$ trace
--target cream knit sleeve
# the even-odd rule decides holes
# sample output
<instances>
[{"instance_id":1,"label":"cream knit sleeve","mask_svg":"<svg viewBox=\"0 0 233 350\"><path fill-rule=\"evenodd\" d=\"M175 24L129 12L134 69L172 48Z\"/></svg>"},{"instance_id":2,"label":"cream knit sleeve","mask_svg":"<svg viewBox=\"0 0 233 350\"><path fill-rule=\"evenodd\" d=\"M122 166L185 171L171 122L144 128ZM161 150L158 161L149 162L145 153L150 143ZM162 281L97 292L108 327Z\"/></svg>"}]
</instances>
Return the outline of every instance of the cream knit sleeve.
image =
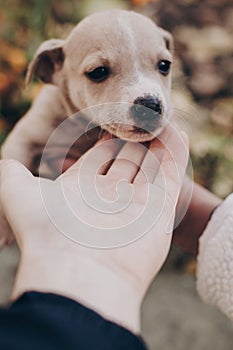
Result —
<instances>
[{"instance_id":1,"label":"cream knit sleeve","mask_svg":"<svg viewBox=\"0 0 233 350\"><path fill-rule=\"evenodd\" d=\"M233 193L224 200L224 201L214 212L212 217L199 241L199 249L197 271L197 289L199 294L204 301L208 303L216 306L233 321Z\"/></svg>"}]
</instances>

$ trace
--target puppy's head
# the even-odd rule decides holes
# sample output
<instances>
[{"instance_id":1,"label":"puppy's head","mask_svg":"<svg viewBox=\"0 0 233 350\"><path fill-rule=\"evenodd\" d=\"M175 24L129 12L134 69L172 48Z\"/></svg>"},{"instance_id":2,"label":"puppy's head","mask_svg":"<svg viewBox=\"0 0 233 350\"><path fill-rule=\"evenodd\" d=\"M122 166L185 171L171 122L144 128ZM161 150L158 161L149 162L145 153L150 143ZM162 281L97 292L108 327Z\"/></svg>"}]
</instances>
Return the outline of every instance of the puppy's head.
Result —
<instances>
[{"instance_id":1,"label":"puppy's head","mask_svg":"<svg viewBox=\"0 0 233 350\"><path fill-rule=\"evenodd\" d=\"M73 106L73 110L85 109L91 106L108 104L108 108L103 109L99 108L94 116L95 122L114 135L126 140L137 141L146 141L150 140L159 134L169 118L170 104L171 74L170 69L172 58L173 41L171 35L159 27L146 17L137 13L120 10L115 10L98 13L87 17L76 26L65 41L53 39L42 44L29 67L27 82L29 82L33 74L37 75L43 82L56 84L62 91L68 102Z\"/></svg>"}]
</instances>

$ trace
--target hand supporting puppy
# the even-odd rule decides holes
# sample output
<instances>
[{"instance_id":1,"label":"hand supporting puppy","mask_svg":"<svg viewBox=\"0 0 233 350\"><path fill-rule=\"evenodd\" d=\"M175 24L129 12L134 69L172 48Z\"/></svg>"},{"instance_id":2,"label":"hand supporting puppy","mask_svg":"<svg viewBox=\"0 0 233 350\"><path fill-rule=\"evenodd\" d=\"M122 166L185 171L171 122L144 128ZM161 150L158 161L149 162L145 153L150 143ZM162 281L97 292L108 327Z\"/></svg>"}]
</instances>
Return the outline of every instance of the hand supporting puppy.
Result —
<instances>
[{"instance_id":1,"label":"hand supporting puppy","mask_svg":"<svg viewBox=\"0 0 233 350\"><path fill-rule=\"evenodd\" d=\"M21 251L21 259L13 294L14 299L25 291L34 290L45 292L53 292L70 297L92 308L103 316L136 332L140 330L140 303L152 279L160 269L167 255L170 245L176 206L188 159L187 137L176 130L169 125L158 140L153 140L148 151L140 144L125 143L119 152L118 143L104 139L55 181L36 178L22 165L14 161L1 161L1 196L5 215L12 227ZM75 229L78 233L84 227L94 237L99 226L113 237L121 230L111 231L117 227L127 227L135 218L148 229L141 233L141 237L130 244L112 249L95 249L77 244L65 237L70 232L69 221L64 226L66 231L61 233L58 224L61 217L65 219L63 210L68 204L76 216ZM88 175L95 172L99 169L96 175L96 186L103 199L111 204L116 190L116 185L119 184L119 197L121 208L113 213L105 213L89 206L81 191L93 185L93 175L90 180ZM87 212L91 222L85 224L80 215ZM148 224L141 213L150 213L146 218L152 217L153 226ZM59 200L61 188L65 196L64 203ZM105 160L115 159L110 166ZM151 163L151 158L160 160ZM128 194L133 195L128 202ZM82 171L86 176L80 178ZM54 208L48 207L51 202ZM51 215L55 221L51 222ZM47 201L45 207L45 196Z\"/></svg>"},{"instance_id":2,"label":"hand supporting puppy","mask_svg":"<svg viewBox=\"0 0 233 350\"><path fill-rule=\"evenodd\" d=\"M187 197L190 198L189 206L184 217L181 222L177 226L176 224L173 237L173 241L180 246L183 250L196 255L198 254L199 244L199 239L202 235L209 221L211 216L214 211L221 203L221 199L201 186L194 182L186 176L184 182L180 195L179 200L177 206L177 218L179 218L179 212L182 211L183 206L186 205Z\"/></svg>"}]
</instances>

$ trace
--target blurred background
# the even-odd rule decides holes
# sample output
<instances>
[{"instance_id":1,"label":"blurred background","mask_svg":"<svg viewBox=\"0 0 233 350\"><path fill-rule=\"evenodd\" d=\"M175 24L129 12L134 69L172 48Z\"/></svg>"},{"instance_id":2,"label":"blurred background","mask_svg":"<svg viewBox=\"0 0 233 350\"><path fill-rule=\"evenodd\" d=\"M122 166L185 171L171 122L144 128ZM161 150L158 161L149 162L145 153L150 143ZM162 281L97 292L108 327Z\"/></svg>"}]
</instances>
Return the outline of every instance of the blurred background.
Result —
<instances>
[{"instance_id":1,"label":"blurred background","mask_svg":"<svg viewBox=\"0 0 233 350\"><path fill-rule=\"evenodd\" d=\"M44 40L52 37L65 38L77 22L90 13L109 8L118 8L131 9L147 15L173 34L175 41L175 58L173 74L173 101L176 116L185 125L191 141L191 159L196 181L224 199L233 189L233 4L232 0L98 0L0 0L0 143L2 143L8 133L17 121L26 111L41 88L41 83L34 81L26 91L24 87L24 81L27 65L39 44ZM213 308L203 304L196 294L195 285L195 259L177 248L173 247L169 258L160 275L152 285L143 305L143 335L150 349L162 350L167 349L179 350L188 349L209 350L215 349L228 350L232 349L233 337L233 326L226 318ZM9 295L18 260L17 247L8 247L0 251L0 303L4 305Z\"/></svg>"}]
</instances>

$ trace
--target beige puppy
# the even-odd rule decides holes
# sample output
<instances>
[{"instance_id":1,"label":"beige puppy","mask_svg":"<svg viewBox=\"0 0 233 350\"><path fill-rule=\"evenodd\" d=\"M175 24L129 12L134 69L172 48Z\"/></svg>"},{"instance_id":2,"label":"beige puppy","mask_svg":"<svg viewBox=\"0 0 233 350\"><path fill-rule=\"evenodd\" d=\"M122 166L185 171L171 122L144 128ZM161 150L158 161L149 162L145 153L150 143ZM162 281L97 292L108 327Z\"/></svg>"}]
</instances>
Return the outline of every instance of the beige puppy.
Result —
<instances>
[{"instance_id":1,"label":"beige puppy","mask_svg":"<svg viewBox=\"0 0 233 350\"><path fill-rule=\"evenodd\" d=\"M140 142L149 141L158 135L165 125L171 114L170 96L171 82L170 66L172 61L173 40L170 34L159 27L146 17L135 12L120 10L112 10L91 15L79 23L72 31L66 40L51 39L41 44L34 57L29 67L26 81L27 85L35 75L46 84L28 112L17 124L10 134L2 148L2 158L13 158L19 160L37 174L37 166L36 162L40 160L43 149L52 133L63 120L81 110L87 109L88 112L78 113L75 119L71 118L70 129L73 139L77 135L75 142L75 151L70 152L70 158L77 158L93 145L99 136L100 128L106 130L115 136L125 140ZM63 140L64 134L68 135L67 128L63 128L55 142L51 143L51 153L45 157L50 166L49 160L65 157L59 145L64 144ZM90 128L88 138L85 133L89 125L97 125L95 129Z\"/></svg>"}]
</instances>

